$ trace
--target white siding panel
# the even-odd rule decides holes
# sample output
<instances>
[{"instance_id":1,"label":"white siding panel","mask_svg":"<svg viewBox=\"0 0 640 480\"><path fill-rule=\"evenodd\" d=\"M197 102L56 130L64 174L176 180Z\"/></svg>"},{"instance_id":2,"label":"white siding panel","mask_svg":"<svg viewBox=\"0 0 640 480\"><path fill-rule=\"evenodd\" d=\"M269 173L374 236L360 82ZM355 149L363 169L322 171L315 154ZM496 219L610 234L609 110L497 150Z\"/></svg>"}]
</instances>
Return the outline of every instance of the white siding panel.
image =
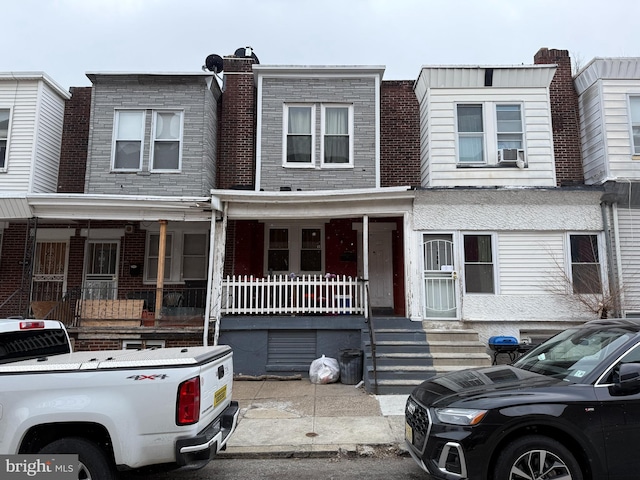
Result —
<instances>
[{"instance_id":1,"label":"white siding panel","mask_svg":"<svg viewBox=\"0 0 640 480\"><path fill-rule=\"evenodd\" d=\"M7 108L12 108L11 119L11 130L9 134L9 147L7 155L7 173L0 173L0 192L28 192L34 148L38 81L22 80L20 81L0 81L0 107Z\"/></svg>"},{"instance_id":2,"label":"white siding panel","mask_svg":"<svg viewBox=\"0 0 640 480\"><path fill-rule=\"evenodd\" d=\"M40 107L40 113L37 134L37 139L34 174L32 189L32 193L55 193L57 189L57 184L60 156L64 110L64 101L52 91L50 87L43 85Z\"/></svg>"},{"instance_id":3,"label":"white siding panel","mask_svg":"<svg viewBox=\"0 0 640 480\"><path fill-rule=\"evenodd\" d=\"M633 80L602 80L602 100L604 108L604 125L606 140L606 153L609 165L609 178L616 179L640 178L640 161L634 160L633 156L628 105L628 98L630 94L640 95L640 78Z\"/></svg>"},{"instance_id":4,"label":"white siding panel","mask_svg":"<svg viewBox=\"0 0 640 480\"><path fill-rule=\"evenodd\" d=\"M618 210L621 262L622 266L623 290L625 310L638 312L640 309L640 211L631 209L625 209L619 208Z\"/></svg>"},{"instance_id":5,"label":"white siding panel","mask_svg":"<svg viewBox=\"0 0 640 480\"><path fill-rule=\"evenodd\" d=\"M483 186L555 186L555 172L549 102L546 88L517 88L507 89L493 88L489 91L485 89L443 89L424 90L427 96L421 105L428 104L428 119L422 118L422 128L430 128L428 155L422 154L423 171L423 187ZM456 143L455 104L465 102L475 103L488 102L511 102L523 104L523 113L525 128L525 138L528 169L509 168L457 168ZM495 143L492 148L487 148L487 155L494 155ZM487 138L488 143L496 140ZM424 130L421 138L426 138ZM424 174L428 170L428 176Z\"/></svg>"},{"instance_id":6,"label":"white siding panel","mask_svg":"<svg viewBox=\"0 0 640 480\"><path fill-rule=\"evenodd\" d=\"M602 103L600 98L598 85L591 85L579 98L580 124L583 164L585 175L585 183L590 184L596 184L604 180L607 175L607 167L605 163L605 147L604 128L602 118Z\"/></svg>"},{"instance_id":7,"label":"white siding panel","mask_svg":"<svg viewBox=\"0 0 640 480\"><path fill-rule=\"evenodd\" d=\"M564 280L564 235L559 232L511 232L498 235L499 277L500 293L506 295L530 294L534 295L557 294L566 288Z\"/></svg>"}]
</instances>

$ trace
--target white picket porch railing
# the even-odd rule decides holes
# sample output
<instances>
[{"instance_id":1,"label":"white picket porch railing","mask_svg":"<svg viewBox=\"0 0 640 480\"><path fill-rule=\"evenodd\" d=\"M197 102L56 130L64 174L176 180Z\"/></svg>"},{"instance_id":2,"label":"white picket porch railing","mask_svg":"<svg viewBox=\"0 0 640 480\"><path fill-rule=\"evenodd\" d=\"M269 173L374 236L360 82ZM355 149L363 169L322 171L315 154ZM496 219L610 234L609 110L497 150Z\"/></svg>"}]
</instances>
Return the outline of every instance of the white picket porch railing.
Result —
<instances>
[{"instance_id":1,"label":"white picket porch railing","mask_svg":"<svg viewBox=\"0 0 640 480\"><path fill-rule=\"evenodd\" d=\"M299 276L278 275L264 277L242 276L227 276L222 283L221 314L263 315L298 314L336 314L364 314L366 305L364 283L356 278L345 276L332 277L307 275Z\"/></svg>"}]
</instances>

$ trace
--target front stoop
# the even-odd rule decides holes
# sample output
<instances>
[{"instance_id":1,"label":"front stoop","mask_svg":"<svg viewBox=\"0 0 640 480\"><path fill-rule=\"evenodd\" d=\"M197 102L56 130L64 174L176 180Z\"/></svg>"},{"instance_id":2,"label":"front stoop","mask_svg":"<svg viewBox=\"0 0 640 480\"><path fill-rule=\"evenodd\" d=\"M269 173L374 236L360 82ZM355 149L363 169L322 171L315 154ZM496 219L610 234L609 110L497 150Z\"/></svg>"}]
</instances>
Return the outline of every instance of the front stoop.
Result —
<instances>
[{"instance_id":1,"label":"front stoop","mask_svg":"<svg viewBox=\"0 0 640 480\"><path fill-rule=\"evenodd\" d=\"M480 342L477 332L467 329L425 329L420 322L414 322L405 318L390 317L386 318L374 318L372 322L375 330L375 347L376 373L374 377L371 342L368 331L363 331L364 359L364 380L367 391L379 394L404 394L409 393L422 382L436 375L457 370L491 365L491 358L486 351L486 345ZM377 376L377 389L375 388Z\"/></svg>"}]
</instances>

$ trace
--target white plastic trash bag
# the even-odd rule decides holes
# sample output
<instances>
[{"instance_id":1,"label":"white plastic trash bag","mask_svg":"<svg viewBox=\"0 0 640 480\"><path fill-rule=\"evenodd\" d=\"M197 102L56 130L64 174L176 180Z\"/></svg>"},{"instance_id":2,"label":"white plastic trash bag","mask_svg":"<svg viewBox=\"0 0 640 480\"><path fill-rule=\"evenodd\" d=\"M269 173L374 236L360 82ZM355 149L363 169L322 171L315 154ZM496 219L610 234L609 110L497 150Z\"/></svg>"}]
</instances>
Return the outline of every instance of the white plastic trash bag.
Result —
<instances>
[{"instance_id":1,"label":"white plastic trash bag","mask_svg":"<svg viewBox=\"0 0 640 480\"><path fill-rule=\"evenodd\" d=\"M310 381L315 384L324 384L336 382L339 380L340 372L338 361L333 358L323 356L315 360L311 363L309 373Z\"/></svg>"}]
</instances>

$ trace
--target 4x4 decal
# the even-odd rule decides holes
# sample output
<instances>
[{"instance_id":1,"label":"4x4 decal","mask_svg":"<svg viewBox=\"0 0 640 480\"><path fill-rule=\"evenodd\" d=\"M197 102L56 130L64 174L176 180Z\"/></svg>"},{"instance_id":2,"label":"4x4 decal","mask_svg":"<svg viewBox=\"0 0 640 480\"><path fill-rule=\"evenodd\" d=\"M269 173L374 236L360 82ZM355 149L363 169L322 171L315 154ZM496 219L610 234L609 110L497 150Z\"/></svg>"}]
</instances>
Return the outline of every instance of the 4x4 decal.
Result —
<instances>
[{"instance_id":1,"label":"4x4 decal","mask_svg":"<svg viewBox=\"0 0 640 480\"><path fill-rule=\"evenodd\" d=\"M168 374L154 374L150 375L135 375L127 377L127 379L130 379L138 381L139 380L153 380L158 379L162 380L168 378Z\"/></svg>"}]
</instances>

